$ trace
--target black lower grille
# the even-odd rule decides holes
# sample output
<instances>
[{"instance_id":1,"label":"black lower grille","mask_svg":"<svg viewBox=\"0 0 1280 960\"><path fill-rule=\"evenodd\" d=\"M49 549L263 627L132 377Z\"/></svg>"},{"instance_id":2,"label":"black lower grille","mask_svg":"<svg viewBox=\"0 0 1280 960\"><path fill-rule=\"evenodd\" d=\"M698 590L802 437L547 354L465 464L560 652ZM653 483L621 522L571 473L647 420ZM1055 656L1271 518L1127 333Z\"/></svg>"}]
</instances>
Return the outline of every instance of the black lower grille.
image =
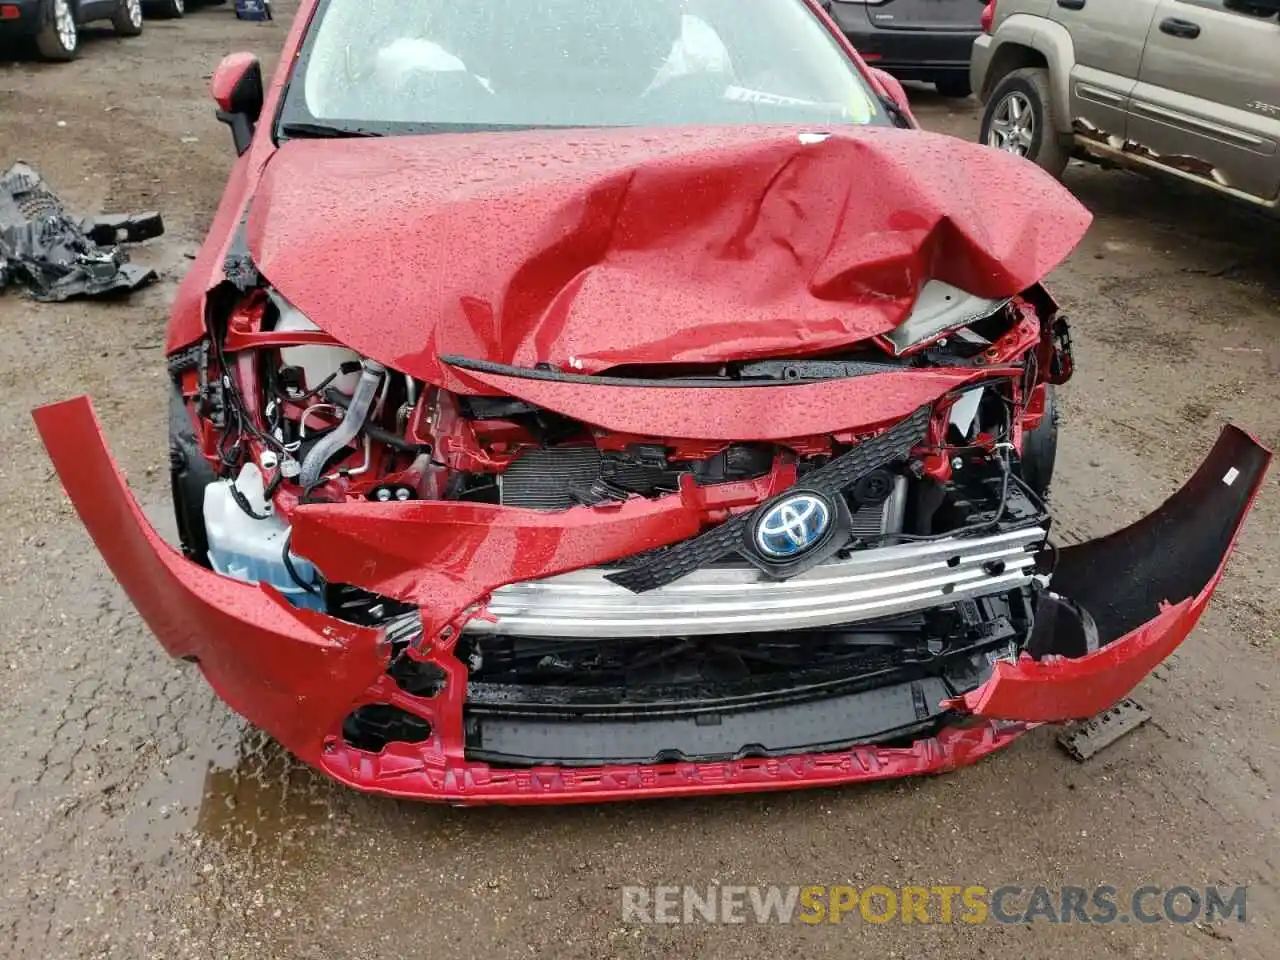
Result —
<instances>
[{"instance_id":1,"label":"black lower grille","mask_svg":"<svg viewBox=\"0 0 1280 960\"><path fill-rule=\"evenodd\" d=\"M465 721L469 757L506 765L549 763L567 765L721 759L834 749L858 743L891 744L895 739L923 732L946 717L943 701L976 689L990 674L995 656L1009 656L1016 647L1013 636L1003 635L921 661L899 662L880 654L836 667L800 669L789 676L679 686L620 688L528 687L469 682Z\"/></svg>"},{"instance_id":2,"label":"black lower grille","mask_svg":"<svg viewBox=\"0 0 1280 960\"><path fill-rule=\"evenodd\" d=\"M1031 613L1027 594L1019 590L1006 596L967 600L952 607L849 629L693 638L666 637L606 642L500 637L462 638L457 656L472 663L464 711L468 757L500 765L517 766L545 763L576 765L721 759L838 749L860 743L887 745L925 735L949 720L943 701L976 688L989 676L995 659L1014 656L1025 640Z\"/></svg>"},{"instance_id":3,"label":"black lower grille","mask_svg":"<svg viewBox=\"0 0 1280 960\"><path fill-rule=\"evenodd\" d=\"M726 760L845 749L858 744L896 745L935 732L948 714L940 705L954 690L942 677L927 678L796 703L779 703L700 717L691 715L656 715L640 721L592 720L548 722L540 718L473 716L466 723L467 757L498 766L520 767L546 764L572 766Z\"/></svg>"}]
</instances>

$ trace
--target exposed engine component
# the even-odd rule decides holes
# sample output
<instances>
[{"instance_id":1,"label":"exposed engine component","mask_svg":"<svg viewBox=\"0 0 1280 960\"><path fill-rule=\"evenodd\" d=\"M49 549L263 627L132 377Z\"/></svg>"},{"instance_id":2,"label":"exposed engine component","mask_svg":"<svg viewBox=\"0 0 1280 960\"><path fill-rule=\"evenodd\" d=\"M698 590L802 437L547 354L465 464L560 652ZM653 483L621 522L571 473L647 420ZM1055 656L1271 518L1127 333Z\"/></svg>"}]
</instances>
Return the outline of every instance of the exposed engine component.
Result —
<instances>
[{"instance_id":1,"label":"exposed engine component","mask_svg":"<svg viewBox=\"0 0 1280 960\"><path fill-rule=\"evenodd\" d=\"M267 494L262 472L256 464L248 463L242 467L236 479L211 482L204 490L204 522L207 538L209 564L219 573L249 582L270 584L297 605L323 610L326 606L315 584L316 574L310 563L289 553L290 527L277 513Z\"/></svg>"},{"instance_id":2,"label":"exposed engine component","mask_svg":"<svg viewBox=\"0 0 1280 960\"><path fill-rule=\"evenodd\" d=\"M850 533L853 539L879 539L889 534L903 532L907 506L908 484L906 476L892 474L887 471L876 471L854 487L853 497L860 506L851 513Z\"/></svg>"},{"instance_id":3,"label":"exposed engine component","mask_svg":"<svg viewBox=\"0 0 1280 960\"><path fill-rule=\"evenodd\" d=\"M799 551L803 556L768 556L751 548L756 521L772 500L709 527L699 538L633 558L620 570L602 572L605 578L643 592L679 580L700 567L747 562L783 582L815 565L849 558L849 551L964 533L995 532L1002 522L1013 528L1044 516L1037 492L1017 478L1007 450L1014 400L1009 381L989 381L959 394L944 408L949 441L957 444L952 477L937 478L908 460L934 414L927 407L889 431L851 447L835 445L831 455L799 455L775 443L667 445L638 438L622 438L622 444L573 421L505 398L460 397L455 408L467 418L444 416L440 392L419 395L417 385L366 359L356 366L339 351L283 357L283 347L261 381L268 435L256 430L250 404L233 385L220 389L228 429L238 426L261 445L257 461L204 486L200 515L207 537L207 562L224 575L271 585L296 602L361 622L379 623L404 611L375 603L361 616L325 588L315 568L289 551L289 522L274 511L274 493L284 486L304 498L323 483L330 499L339 491L377 502L396 503L428 498L480 500L547 512L678 493L684 481L700 486L758 480L777 470L779 463L794 463L799 477L793 492L816 491L836 514L824 547ZM1022 569L989 570L963 590L985 590L1027 579ZM474 463L473 470L448 469L432 451ZM288 304L279 304L278 326L292 316ZM293 328L308 333L305 318L293 318ZM713 552L701 549L703 541L721 544ZM822 613L810 622L836 622ZM673 562L684 550L689 561Z\"/></svg>"},{"instance_id":4,"label":"exposed engine component","mask_svg":"<svg viewBox=\"0 0 1280 960\"><path fill-rule=\"evenodd\" d=\"M322 473L328 461L360 433L373 406L379 386L386 374L385 367L371 360L364 360L362 371L350 404L338 426L318 441L307 454L303 461L299 481L304 490L312 488L320 481Z\"/></svg>"},{"instance_id":5,"label":"exposed engine component","mask_svg":"<svg viewBox=\"0 0 1280 960\"><path fill-rule=\"evenodd\" d=\"M600 476L601 454L593 445L545 449L531 448L518 455L498 478L499 500L505 505L545 510L565 509L579 503L574 491L588 489Z\"/></svg>"},{"instance_id":6,"label":"exposed engine component","mask_svg":"<svg viewBox=\"0 0 1280 960\"><path fill-rule=\"evenodd\" d=\"M718 483L764 476L772 466L776 450L768 445L734 445L707 459L691 461L668 460L662 447L629 448L626 452L599 451L596 447L583 445L524 449L498 478L501 504L550 510L622 500L633 494L653 496L677 491L682 475L690 475L699 483Z\"/></svg>"},{"instance_id":7,"label":"exposed engine component","mask_svg":"<svg viewBox=\"0 0 1280 960\"><path fill-rule=\"evenodd\" d=\"M394 501L403 502L418 498L412 487L405 485L392 485L376 486L369 494L369 499L379 502L389 502Z\"/></svg>"},{"instance_id":8,"label":"exposed engine component","mask_svg":"<svg viewBox=\"0 0 1280 960\"><path fill-rule=\"evenodd\" d=\"M986 375L880 433L800 437L793 443L666 439L609 432L512 397L460 395L417 382L335 343L274 290L249 293L229 319L225 335L170 361L181 394L174 418L174 480L185 549L226 577L271 585L295 603L395 634L398 649L421 629L412 607L324 581L312 564L291 552L290 518L297 503L359 499L392 505L419 500L467 500L541 511L607 506L636 497L706 497L708 517L701 533L687 541L633 556L607 569L574 570L553 584L513 583L492 593L489 618L474 619L466 630L481 635L541 637L661 635L669 620L686 639L735 628L712 614L690 622L685 598L719 583L713 604L758 622L742 635L863 623L956 599L1027 587L1030 557L1044 537L1041 485L1052 468L1052 394L1037 394L1039 420L1023 420L1037 483L1024 482L1012 430L1037 380L1034 355L1002 376ZM744 380L812 381L869 375L929 359L876 359L864 349L855 359L763 360L729 366L719 375ZM913 581L937 555L948 563L928 584ZM1003 306L990 333L1008 332L1014 306ZM621 602L608 627L588 626ZM993 341L980 336L963 348L987 349ZM741 602L746 594L765 603L759 610ZM577 601L597 604L593 610L575 611ZM779 589L764 590L761 573ZM801 529L813 518L823 529Z\"/></svg>"},{"instance_id":9,"label":"exposed engine component","mask_svg":"<svg viewBox=\"0 0 1280 960\"><path fill-rule=\"evenodd\" d=\"M353 351L340 347L304 345L281 348L280 357L283 368L297 369L302 373L300 386L303 391L316 392L324 385L331 385L350 396L356 388L361 358ZM290 304L276 290L269 290L268 295L279 314L274 328L277 333L318 331L318 327L305 315ZM348 372L353 364L355 369Z\"/></svg>"}]
</instances>

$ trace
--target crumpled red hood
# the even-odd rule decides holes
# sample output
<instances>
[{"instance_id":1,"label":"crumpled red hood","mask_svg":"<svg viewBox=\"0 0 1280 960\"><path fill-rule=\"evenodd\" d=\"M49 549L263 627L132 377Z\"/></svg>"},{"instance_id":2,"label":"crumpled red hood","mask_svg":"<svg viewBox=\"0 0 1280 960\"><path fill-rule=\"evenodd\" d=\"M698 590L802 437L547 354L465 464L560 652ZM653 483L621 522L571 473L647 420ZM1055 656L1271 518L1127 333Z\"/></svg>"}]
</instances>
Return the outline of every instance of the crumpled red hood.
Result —
<instances>
[{"instance_id":1,"label":"crumpled red hood","mask_svg":"<svg viewBox=\"0 0 1280 960\"><path fill-rule=\"evenodd\" d=\"M862 128L806 143L795 129L759 128L551 131L287 142L268 164L247 221L249 247L263 275L319 326L365 355L430 382L449 382L437 357L452 354L523 366L548 363L560 369L594 372L622 363L708 362L825 352L889 330L903 320L925 280L936 278L986 298L1010 297L1047 275L1080 241L1092 217L1066 190L1030 163L981 146L918 131Z\"/></svg>"}]
</instances>

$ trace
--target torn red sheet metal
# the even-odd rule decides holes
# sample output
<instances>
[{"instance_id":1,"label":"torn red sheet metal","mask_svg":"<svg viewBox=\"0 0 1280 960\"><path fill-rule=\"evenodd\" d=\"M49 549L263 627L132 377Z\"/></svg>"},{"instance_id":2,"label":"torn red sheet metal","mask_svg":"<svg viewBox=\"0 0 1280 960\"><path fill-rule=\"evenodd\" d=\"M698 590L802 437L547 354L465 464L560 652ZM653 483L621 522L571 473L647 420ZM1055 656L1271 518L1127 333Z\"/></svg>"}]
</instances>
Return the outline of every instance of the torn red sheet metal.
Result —
<instances>
[{"instance_id":1,"label":"torn red sheet metal","mask_svg":"<svg viewBox=\"0 0 1280 960\"><path fill-rule=\"evenodd\" d=\"M373 503L317 504L300 507L293 515L293 546L300 554L308 557L331 581L355 584L364 589L418 605L422 608L425 636L434 637L468 606L482 600L498 586L606 563L690 537L700 531L702 511L686 505L678 496L651 501L637 499L607 507L550 513L477 503L424 501L402 504Z\"/></svg>"},{"instance_id":2,"label":"torn red sheet metal","mask_svg":"<svg viewBox=\"0 0 1280 960\"><path fill-rule=\"evenodd\" d=\"M270 588L234 581L190 562L162 540L139 509L103 440L99 423L87 398L82 397L38 408L32 415L67 492L104 559L147 624L171 656L195 659L215 690L235 710L271 732L285 747L314 762L320 747L318 728L347 714L352 702L386 669L387 655L380 631L363 628L295 607Z\"/></svg>"},{"instance_id":3,"label":"torn red sheet metal","mask_svg":"<svg viewBox=\"0 0 1280 960\"><path fill-rule=\"evenodd\" d=\"M220 698L303 760L356 788L387 795L461 803L567 803L818 786L947 771L971 763L1014 740L1026 725L988 722L947 730L904 748L861 747L848 751L765 760L617 766L607 768L506 770L462 759L461 712L447 718L432 712L434 735L426 745L391 744L378 756L354 749L340 741L342 719L357 705L385 697L387 654L382 632L361 628L291 606L271 589L235 582L189 562L159 537L133 498L106 445L89 400L83 397L36 409L35 421L69 496L103 556L144 619L172 656L195 659ZM569 535L545 541L541 568L549 573L574 555L564 547ZM463 535L455 545L454 572L462 575L474 554ZM456 688L434 704L461 703ZM392 702L417 700L395 693Z\"/></svg>"},{"instance_id":4,"label":"torn red sheet metal","mask_svg":"<svg viewBox=\"0 0 1280 960\"><path fill-rule=\"evenodd\" d=\"M350 140L338 151L327 141L289 141L271 157L253 198L247 224L248 247L262 275L314 322L350 348L415 377L438 384L452 384L438 357L450 354L526 367L544 364L589 374L618 364L668 364L816 354L885 333L903 321L925 281L942 280L977 296L1007 299L1041 280L1082 238L1091 216L1062 186L1033 166L983 146L914 130L856 129L804 144L791 129L751 128L539 131Z\"/></svg>"},{"instance_id":5,"label":"torn red sheet metal","mask_svg":"<svg viewBox=\"0 0 1280 960\"><path fill-rule=\"evenodd\" d=\"M1093 605L1092 626L1103 649L1083 656L998 665L991 681L953 706L979 714L982 722L956 724L904 748L859 747L839 752L723 762L647 764L575 769L500 769L464 759L462 713L464 667L450 658L445 692L428 700L397 692L386 674L387 652L382 633L291 607L270 589L238 583L192 564L163 542L139 510L106 447L89 401L81 398L38 409L34 416L53 461L91 536L147 623L172 655L195 658L221 697L303 759L360 790L461 803L586 801L827 785L951 770L1007 744L1036 721L1089 715L1123 695L1186 636L1219 580L1235 539L1268 467L1271 454L1242 432L1228 427L1198 473L1157 512L1114 535L1063 550L1053 585ZM321 566L342 564L355 583L385 587L411 576L422 600L440 610L518 568L522 576L543 576L579 564L601 563L631 549L687 535L691 518L660 502L629 505L612 513L580 510L554 515L504 509L501 521L476 504L424 504L419 525L390 524L369 504L298 510L296 531L308 539ZM416 707L433 719L433 735L424 745L392 743L377 755L351 748L340 740L341 721L354 706L383 699ZM1068 630L1051 639L1063 650L1074 641ZM356 542L370 547L357 560L351 547ZM415 571L418 563L431 565L431 577ZM1160 597L1174 602L1160 613Z\"/></svg>"}]
</instances>

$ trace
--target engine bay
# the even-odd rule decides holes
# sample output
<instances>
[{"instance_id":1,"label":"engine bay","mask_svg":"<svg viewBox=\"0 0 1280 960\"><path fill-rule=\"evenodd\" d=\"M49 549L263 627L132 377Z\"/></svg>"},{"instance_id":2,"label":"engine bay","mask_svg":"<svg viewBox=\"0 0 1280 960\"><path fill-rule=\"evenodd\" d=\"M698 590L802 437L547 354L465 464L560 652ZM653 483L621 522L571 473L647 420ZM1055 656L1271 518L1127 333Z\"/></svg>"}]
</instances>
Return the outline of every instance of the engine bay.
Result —
<instances>
[{"instance_id":1,"label":"engine bay","mask_svg":"<svg viewBox=\"0 0 1280 960\"><path fill-rule=\"evenodd\" d=\"M272 290L255 289L237 303L220 330L170 363L176 386L172 433L175 502L187 557L236 578L268 581L298 602L324 610L323 585L309 562L289 552L288 518L298 505L312 502L448 500L552 511L705 491L707 525L716 524L805 479L863 439L853 434L798 437L786 442L727 442L635 436L606 431L511 397L460 394L401 375L334 342ZM1052 389L1071 373L1065 325L1042 290L1040 303L1018 299L984 320L929 342L907 358L863 348L846 357L752 362L665 371L667 384L794 384L909 367L983 365L975 386L943 398L934 408L926 448L915 450L908 461L869 473L847 496L851 523L846 551L942 535L975 532L1046 513L1042 502L1052 471L1057 428ZM658 370L611 370L611 382L653 383Z\"/></svg>"}]
</instances>

